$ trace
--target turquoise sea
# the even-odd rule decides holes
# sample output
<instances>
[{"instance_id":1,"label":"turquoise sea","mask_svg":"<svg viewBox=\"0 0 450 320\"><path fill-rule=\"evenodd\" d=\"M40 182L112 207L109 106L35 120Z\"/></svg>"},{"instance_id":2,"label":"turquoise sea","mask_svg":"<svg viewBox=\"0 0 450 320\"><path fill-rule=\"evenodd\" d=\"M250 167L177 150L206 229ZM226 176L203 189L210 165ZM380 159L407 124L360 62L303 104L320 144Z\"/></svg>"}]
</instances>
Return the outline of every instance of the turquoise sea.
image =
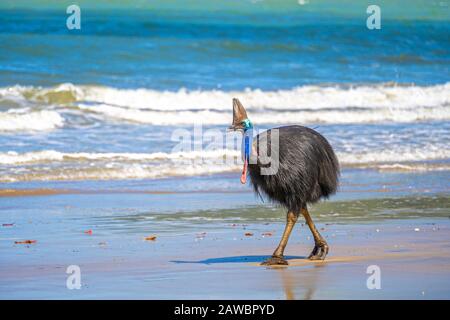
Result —
<instances>
[{"instance_id":1,"label":"turquoise sea","mask_svg":"<svg viewBox=\"0 0 450 320\"><path fill-rule=\"evenodd\" d=\"M448 2L409 1L407 6L401 1L381 1L381 30L369 30L366 26L368 2L364 1L249 1L95 1L78 1L81 11L81 30L68 30L66 25L68 1L2 1L0 9L0 182L8 187L62 181L149 179L214 174L239 170L240 164L214 165L210 160L221 160L226 152L237 155L237 147L227 144L225 129L231 120L231 97L239 97L259 129L284 124L302 124L315 128L332 142L344 167L413 172L448 171L450 155L450 76L449 71L450 31ZM196 152L206 148L207 140L202 136L178 154L174 151L178 142L174 134L176 128L194 132L194 125L223 134L223 138L213 142L208 154Z\"/></svg>"}]
</instances>

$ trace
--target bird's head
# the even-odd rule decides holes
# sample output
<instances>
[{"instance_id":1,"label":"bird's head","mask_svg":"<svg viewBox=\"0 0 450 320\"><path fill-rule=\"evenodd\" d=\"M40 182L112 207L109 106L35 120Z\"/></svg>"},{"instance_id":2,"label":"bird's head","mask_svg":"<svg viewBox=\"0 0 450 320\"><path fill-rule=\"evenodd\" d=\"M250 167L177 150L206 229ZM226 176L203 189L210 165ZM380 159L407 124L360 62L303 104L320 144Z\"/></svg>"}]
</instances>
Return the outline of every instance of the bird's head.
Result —
<instances>
[{"instance_id":1,"label":"bird's head","mask_svg":"<svg viewBox=\"0 0 450 320\"><path fill-rule=\"evenodd\" d=\"M251 121L249 120L245 109L241 103L237 98L233 98L233 120L232 124L229 128L229 130L236 131L242 130L243 131L247 130L253 127Z\"/></svg>"}]
</instances>

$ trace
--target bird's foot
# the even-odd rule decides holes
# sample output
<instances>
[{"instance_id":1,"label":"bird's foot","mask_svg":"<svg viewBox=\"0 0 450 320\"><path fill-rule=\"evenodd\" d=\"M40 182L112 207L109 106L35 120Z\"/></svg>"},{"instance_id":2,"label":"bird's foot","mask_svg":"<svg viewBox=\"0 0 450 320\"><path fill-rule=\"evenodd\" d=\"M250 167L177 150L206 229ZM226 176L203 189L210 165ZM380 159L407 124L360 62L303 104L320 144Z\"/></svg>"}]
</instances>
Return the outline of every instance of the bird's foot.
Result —
<instances>
[{"instance_id":1,"label":"bird's foot","mask_svg":"<svg viewBox=\"0 0 450 320\"><path fill-rule=\"evenodd\" d=\"M284 256L273 256L269 258L268 259L261 263L261 265L269 266L274 265L288 265L288 262L282 257Z\"/></svg>"},{"instance_id":2,"label":"bird's foot","mask_svg":"<svg viewBox=\"0 0 450 320\"><path fill-rule=\"evenodd\" d=\"M310 260L324 260L327 254L328 254L329 248L326 242L321 242L323 243L316 243L314 248L308 258Z\"/></svg>"}]
</instances>

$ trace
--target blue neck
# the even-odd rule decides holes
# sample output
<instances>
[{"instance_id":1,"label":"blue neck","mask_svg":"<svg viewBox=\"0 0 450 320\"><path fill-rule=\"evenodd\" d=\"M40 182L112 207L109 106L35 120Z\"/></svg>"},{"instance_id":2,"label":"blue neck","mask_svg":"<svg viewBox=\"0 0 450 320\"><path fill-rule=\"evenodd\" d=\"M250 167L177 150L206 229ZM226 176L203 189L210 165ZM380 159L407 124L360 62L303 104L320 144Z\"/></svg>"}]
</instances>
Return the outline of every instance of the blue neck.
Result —
<instances>
[{"instance_id":1,"label":"blue neck","mask_svg":"<svg viewBox=\"0 0 450 320\"><path fill-rule=\"evenodd\" d=\"M242 122L244 129L243 135L242 138L242 159L248 163L249 163L250 156L251 152L253 137L253 126L250 120L246 119L242 121Z\"/></svg>"},{"instance_id":2,"label":"blue neck","mask_svg":"<svg viewBox=\"0 0 450 320\"><path fill-rule=\"evenodd\" d=\"M250 129L253 129L253 125L251 121L247 118L246 120L245 118L242 122L242 123L244 127L244 132L245 132Z\"/></svg>"}]
</instances>

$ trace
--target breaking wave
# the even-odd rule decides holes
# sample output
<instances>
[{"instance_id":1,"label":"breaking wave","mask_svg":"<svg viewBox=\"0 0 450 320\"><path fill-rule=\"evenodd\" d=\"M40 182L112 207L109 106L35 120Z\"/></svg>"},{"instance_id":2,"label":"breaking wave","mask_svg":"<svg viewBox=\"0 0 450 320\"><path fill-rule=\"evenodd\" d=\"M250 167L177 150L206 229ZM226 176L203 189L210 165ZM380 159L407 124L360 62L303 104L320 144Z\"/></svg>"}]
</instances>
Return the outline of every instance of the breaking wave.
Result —
<instances>
[{"instance_id":1,"label":"breaking wave","mask_svg":"<svg viewBox=\"0 0 450 320\"><path fill-rule=\"evenodd\" d=\"M88 118L94 116L102 121L113 121L159 125L176 125L198 123L221 125L229 124L231 116L231 98L238 97L247 108L253 121L258 124L309 123L361 123L384 122L412 122L450 119L450 83L431 86L400 85L393 83L375 85L321 86L302 86L287 90L264 91L257 89L247 89L242 91L198 90L160 91L148 89L123 89L95 86L77 86L70 84L64 84L51 88L19 86L0 88L0 110L6 110L0 113L0 131L29 130L49 130L61 127L64 123L69 126L71 121L64 121L65 114L69 112Z\"/></svg>"},{"instance_id":2,"label":"breaking wave","mask_svg":"<svg viewBox=\"0 0 450 320\"><path fill-rule=\"evenodd\" d=\"M11 152L0 153L0 181L7 182L42 180L99 180L122 179L150 179L183 176L190 176L239 171L242 166L240 158L240 151L227 149L219 150L165 153L161 152L153 153L67 153L51 150L47 150L23 153ZM410 171L425 171L450 170L450 164L446 159L450 158L450 150L431 150L424 152L417 150L389 150L378 152L347 153L338 151L338 157L342 165L348 167L362 167L383 170ZM426 163L437 160L445 160L439 163Z\"/></svg>"},{"instance_id":3,"label":"breaking wave","mask_svg":"<svg viewBox=\"0 0 450 320\"><path fill-rule=\"evenodd\" d=\"M63 126L64 120L62 116L58 113L54 111L47 111L35 111L26 113L24 112L0 112L0 131L6 132L25 131L45 131L54 129Z\"/></svg>"}]
</instances>

